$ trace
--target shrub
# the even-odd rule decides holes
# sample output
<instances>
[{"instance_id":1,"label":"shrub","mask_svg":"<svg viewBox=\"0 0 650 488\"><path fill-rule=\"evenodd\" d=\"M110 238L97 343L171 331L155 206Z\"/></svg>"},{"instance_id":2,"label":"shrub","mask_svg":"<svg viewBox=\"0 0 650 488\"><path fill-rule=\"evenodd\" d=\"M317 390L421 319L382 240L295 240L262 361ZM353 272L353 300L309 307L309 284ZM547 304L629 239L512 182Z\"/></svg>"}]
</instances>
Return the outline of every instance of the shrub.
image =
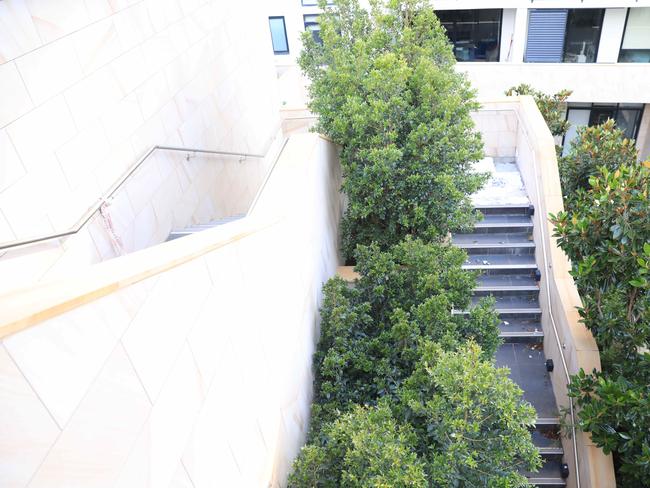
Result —
<instances>
[{"instance_id":1,"label":"shrub","mask_svg":"<svg viewBox=\"0 0 650 488\"><path fill-rule=\"evenodd\" d=\"M586 326L591 329L601 349L605 364L620 363L637 356L638 347L646 347L650 342L650 277L648 270L650 258L650 164L642 165L622 166L613 171L602 166L597 175L590 177L590 191L578 190L573 197L573 209L551 217L559 245L571 260L573 267L572 274L583 299L583 308L580 312Z\"/></svg>"},{"instance_id":2,"label":"shrub","mask_svg":"<svg viewBox=\"0 0 650 488\"><path fill-rule=\"evenodd\" d=\"M541 458L531 439L530 429L535 425L536 410L522 399L522 390L508 378L509 372L506 368L495 368L491 361L485 360L479 347L471 342L456 351L443 351L438 344L426 341L420 349L421 357L414 372L400 392L400 415L413 426L418 436L419 449L425 460L432 486L453 487L528 487L528 480L519 473L517 469L536 470L541 466Z\"/></svg>"},{"instance_id":3,"label":"shrub","mask_svg":"<svg viewBox=\"0 0 650 488\"><path fill-rule=\"evenodd\" d=\"M568 98L573 92L569 90L563 90L553 95L546 94L526 84L522 84L512 87L505 92L506 96L521 95L531 95L534 99L553 136L564 136L568 130L570 125L565 118L566 103Z\"/></svg>"},{"instance_id":4,"label":"shrub","mask_svg":"<svg viewBox=\"0 0 650 488\"><path fill-rule=\"evenodd\" d=\"M428 0L376 0L369 13L359 6L358 0L336 0L331 8L322 3L325 13L320 18L322 45L317 44L307 32L303 37L304 47L298 62L310 81L310 109L320 117L316 129L342 146L341 161L344 177L343 189L348 196L349 204L342 222L342 251L347 258L351 257L357 243L368 245L374 241L384 250L410 235L427 240L438 239L454 229L467 226L474 216L468 196L480 188L487 176L471 172L471 162L482 158L482 143L469 114L479 106L473 101L474 93L464 75L454 72L455 59L445 33Z\"/></svg>"},{"instance_id":5,"label":"shrub","mask_svg":"<svg viewBox=\"0 0 650 488\"><path fill-rule=\"evenodd\" d=\"M589 177L590 190L578 188L572 196L570 210L552 217L558 243L572 261L572 272L584 303L580 313L585 324L593 333L601 352L603 371L588 374L583 371L573 378L570 387L570 395L576 399L579 407L579 428L591 433L593 441L606 452L613 452L618 465L619 485L632 487L647 486L650 478L650 356L647 351L650 343L650 170L650 163L634 164L613 170L601 166L596 175Z\"/></svg>"},{"instance_id":6,"label":"shrub","mask_svg":"<svg viewBox=\"0 0 650 488\"><path fill-rule=\"evenodd\" d=\"M452 309L468 309L476 274L460 269L467 255L460 250L443 244L426 244L418 240L408 239L383 253L377 245L359 246L356 270L362 275L353 288L339 278L331 279L324 287L324 301L321 311L321 339L315 357L315 395L312 416L313 431L318 431L322 422L332 420L352 404L372 404L382 397L392 397L406 378L410 375L419 356L419 343L424 339L438 341L450 350L471 337L484 348L483 357L491 358L500 342L497 316L490 300L483 300L468 316L452 315Z\"/></svg>"},{"instance_id":7,"label":"shrub","mask_svg":"<svg viewBox=\"0 0 650 488\"><path fill-rule=\"evenodd\" d=\"M407 425L399 424L393 417L390 409L385 403L374 407L366 407L358 406L332 423L325 426L321 434L322 442L309 444L303 448L294 465L294 470L288 481L288 488L337 488L341 487L360 488L384 488L429 487L423 465L415 451L416 438L411 428Z\"/></svg>"},{"instance_id":8,"label":"shrub","mask_svg":"<svg viewBox=\"0 0 650 488\"><path fill-rule=\"evenodd\" d=\"M625 375L611 371L587 374L583 371L574 377L570 385L570 395L575 398L580 411L578 427L590 433L593 442L607 453L613 453L617 464L617 485L622 488L650 487L650 354L645 354L634 361L636 373Z\"/></svg>"},{"instance_id":9,"label":"shrub","mask_svg":"<svg viewBox=\"0 0 650 488\"><path fill-rule=\"evenodd\" d=\"M600 167L605 167L613 171L624 164L628 166L637 164L637 152L634 141L626 138L621 130L617 129L613 120L609 119L601 125L579 128L577 137L571 142L568 154L558 160L563 194L566 200L567 207L571 207L573 199L579 189L589 190L589 178L596 175Z\"/></svg>"}]
</instances>

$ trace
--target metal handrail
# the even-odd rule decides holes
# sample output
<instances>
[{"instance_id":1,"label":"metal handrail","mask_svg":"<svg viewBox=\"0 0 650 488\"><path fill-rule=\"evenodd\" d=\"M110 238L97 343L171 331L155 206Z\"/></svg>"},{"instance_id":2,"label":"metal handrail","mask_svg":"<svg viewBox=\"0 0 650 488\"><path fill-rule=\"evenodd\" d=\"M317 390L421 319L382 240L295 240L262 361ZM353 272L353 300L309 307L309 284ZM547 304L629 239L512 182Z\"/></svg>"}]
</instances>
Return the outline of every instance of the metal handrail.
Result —
<instances>
[{"instance_id":1,"label":"metal handrail","mask_svg":"<svg viewBox=\"0 0 650 488\"><path fill-rule=\"evenodd\" d=\"M77 222L74 226L67 230L62 232L47 234L42 236L5 243L0 243L0 251L4 251L28 245L66 237L76 234L81 230L100 209L102 205L116 193L122 186L156 150L176 151L189 153L186 158L189 162L190 153L195 154L200 153L231 157L239 157L241 161L250 158L264 158L264 155L193 148L187 148L171 146L155 145L150 148L120 179L117 180L103 196L98 199L96 203L87 210Z\"/></svg>"},{"instance_id":2,"label":"metal handrail","mask_svg":"<svg viewBox=\"0 0 650 488\"><path fill-rule=\"evenodd\" d=\"M553 331L553 335L557 345L565 377L568 385L571 381L571 376L569 372L568 365L564 353L565 345L560 339L557 325L554 317L550 289L549 277L551 265L548 261L548 252L546 244L546 233L545 222L540 211L536 211L535 218L539 223L539 229L541 234L542 254L542 258L546 275L544 280L546 292L546 298L549 316ZM571 439L573 451L573 457L577 488L581 488L580 468L580 464L577 446L576 433L575 409L572 397L568 397L569 403L569 414L571 418ZM539 168L536 153L533 148L532 153L534 176L534 181L536 193L536 208L539 210L542 208L539 184L537 176L542 168ZM530 140L530 136L527 132L525 126L522 122L520 115L517 110L503 109L486 109L496 111L514 111L518 124L526 134L528 140Z\"/></svg>"}]
</instances>

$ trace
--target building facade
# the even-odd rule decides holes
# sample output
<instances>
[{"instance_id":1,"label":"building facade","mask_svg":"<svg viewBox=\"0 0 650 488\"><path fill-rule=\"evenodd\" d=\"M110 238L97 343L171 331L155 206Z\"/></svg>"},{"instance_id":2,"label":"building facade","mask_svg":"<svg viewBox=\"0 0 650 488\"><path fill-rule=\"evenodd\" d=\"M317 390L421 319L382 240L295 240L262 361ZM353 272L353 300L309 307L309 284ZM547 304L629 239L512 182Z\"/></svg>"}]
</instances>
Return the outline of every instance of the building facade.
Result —
<instances>
[{"instance_id":1,"label":"building facade","mask_svg":"<svg viewBox=\"0 0 650 488\"><path fill-rule=\"evenodd\" d=\"M635 138L641 157L650 156L650 25L650 0L532 0L528 2L513 0L436 0L435 7L452 43L459 70L466 72L479 93L479 99L486 100L501 97L509 87L525 83L549 94L566 88L572 91L567 111L567 118L573 126L562 142L566 148L576 134L576 127L597 124L612 117L628 137ZM268 6L277 67L283 70L295 64L300 48L300 33L308 29L318 36L318 8L315 0L273 0Z\"/></svg>"}]
</instances>

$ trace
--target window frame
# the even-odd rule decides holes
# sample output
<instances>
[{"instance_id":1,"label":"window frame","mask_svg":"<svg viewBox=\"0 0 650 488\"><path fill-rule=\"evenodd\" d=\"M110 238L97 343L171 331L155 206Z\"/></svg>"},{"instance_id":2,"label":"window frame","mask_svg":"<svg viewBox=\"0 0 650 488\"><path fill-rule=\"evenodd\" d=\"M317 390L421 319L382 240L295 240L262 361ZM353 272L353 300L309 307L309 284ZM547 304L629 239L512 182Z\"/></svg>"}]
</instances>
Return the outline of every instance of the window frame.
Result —
<instances>
[{"instance_id":1,"label":"window frame","mask_svg":"<svg viewBox=\"0 0 650 488\"><path fill-rule=\"evenodd\" d=\"M272 43L272 47L274 55L286 55L290 54L290 51L286 26L285 16L268 16L269 23L269 27L271 36ZM276 51L273 40L274 39L273 32L271 28L271 20L277 20L281 19L282 21L285 43L287 47L286 51Z\"/></svg>"}]
</instances>

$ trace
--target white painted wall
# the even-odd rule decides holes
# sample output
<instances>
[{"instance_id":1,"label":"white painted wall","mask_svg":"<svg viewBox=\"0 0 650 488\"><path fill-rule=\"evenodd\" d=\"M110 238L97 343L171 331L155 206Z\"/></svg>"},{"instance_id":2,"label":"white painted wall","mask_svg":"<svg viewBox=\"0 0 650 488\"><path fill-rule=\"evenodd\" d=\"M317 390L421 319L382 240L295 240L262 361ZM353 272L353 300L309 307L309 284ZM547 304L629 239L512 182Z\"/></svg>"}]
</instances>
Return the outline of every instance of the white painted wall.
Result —
<instances>
[{"instance_id":1,"label":"white painted wall","mask_svg":"<svg viewBox=\"0 0 650 488\"><path fill-rule=\"evenodd\" d=\"M457 63L457 69L467 73L473 85L478 89L480 98L487 99L501 97L507 88L522 83L527 83L544 92L553 93L566 88L574 91L569 100L573 102L630 103L650 103L650 92L647 88L647 81L650 77L650 64L636 63L614 64L589 64L567 63L554 64L540 63Z\"/></svg>"},{"instance_id":2,"label":"white painted wall","mask_svg":"<svg viewBox=\"0 0 650 488\"><path fill-rule=\"evenodd\" d=\"M639 7L650 6L650 0L527 0L524 2L521 0L435 0L435 8L440 10L459 9L503 8L521 8L524 3L526 8L601 8L622 7Z\"/></svg>"},{"instance_id":3,"label":"white painted wall","mask_svg":"<svg viewBox=\"0 0 650 488\"><path fill-rule=\"evenodd\" d=\"M214 488L279 488L308 428L312 383L311 368L323 282L334 274L338 261L338 223L341 212L339 189L340 177L336 147L314 134L294 136L287 146L256 207L253 217L97 265L69 280L56 281L50 290L86 283L91 287L98 277L128 275L131 261L146 262L172 248L194 250L190 242L210 242L215 249L192 260L2 339L0 352L0 487L61 488ZM20 295L0 296L0 303L20 299ZM247 228L259 228L263 229L241 238Z\"/></svg>"},{"instance_id":4,"label":"white painted wall","mask_svg":"<svg viewBox=\"0 0 650 488\"><path fill-rule=\"evenodd\" d=\"M502 17L500 56L500 62L510 62L513 58L513 53L515 38L516 15L517 11L516 9L504 9Z\"/></svg>"},{"instance_id":5,"label":"white painted wall","mask_svg":"<svg viewBox=\"0 0 650 488\"><path fill-rule=\"evenodd\" d=\"M528 8L517 8L516 11L515 25L514 38L511 57L510 57L509 62L517 63L521 63L523 62L527 39L528 21Z\"/></svg>"},{"instance_id":6,"label":"white painted wall","mask_svg":"<svg viewBox=\"0 0 650 488\"><path fill-rule=\"evenodd\" d=\"M628 9L624 8L607 8L605 12L598 51L597 60L598 63L617 63L620 49L624 31L626 18Z\"/></svg>"},{"instance_id":7,"label":"white painted wall","mask_svg":"<svg viewBox=\"0 0 650 488\"><path fill-rule=\"evenodd\" d=\"M268 25L263 15L249 15L265 2L246 3L215 0L80 0L52 1L16 0L0 2L0 215L0 243L68 229L151 145L163 144L257 153L264 153L279 127L279 104L272 52L260 48L269 44ZM139 203L141 192L152 188L131 189L129 200L123 207L142 230L166 226L168 218ZM39 251L22 250L11 255L46 265L60 256L66 243L57 242L40 247ZM103 243L89 237L68 244L83 263L101 261ZM164 178L160 174L157 179L140 182L144 187ZM10 280L4 272L2 281Z\"/></svg>"}]
</instances>

